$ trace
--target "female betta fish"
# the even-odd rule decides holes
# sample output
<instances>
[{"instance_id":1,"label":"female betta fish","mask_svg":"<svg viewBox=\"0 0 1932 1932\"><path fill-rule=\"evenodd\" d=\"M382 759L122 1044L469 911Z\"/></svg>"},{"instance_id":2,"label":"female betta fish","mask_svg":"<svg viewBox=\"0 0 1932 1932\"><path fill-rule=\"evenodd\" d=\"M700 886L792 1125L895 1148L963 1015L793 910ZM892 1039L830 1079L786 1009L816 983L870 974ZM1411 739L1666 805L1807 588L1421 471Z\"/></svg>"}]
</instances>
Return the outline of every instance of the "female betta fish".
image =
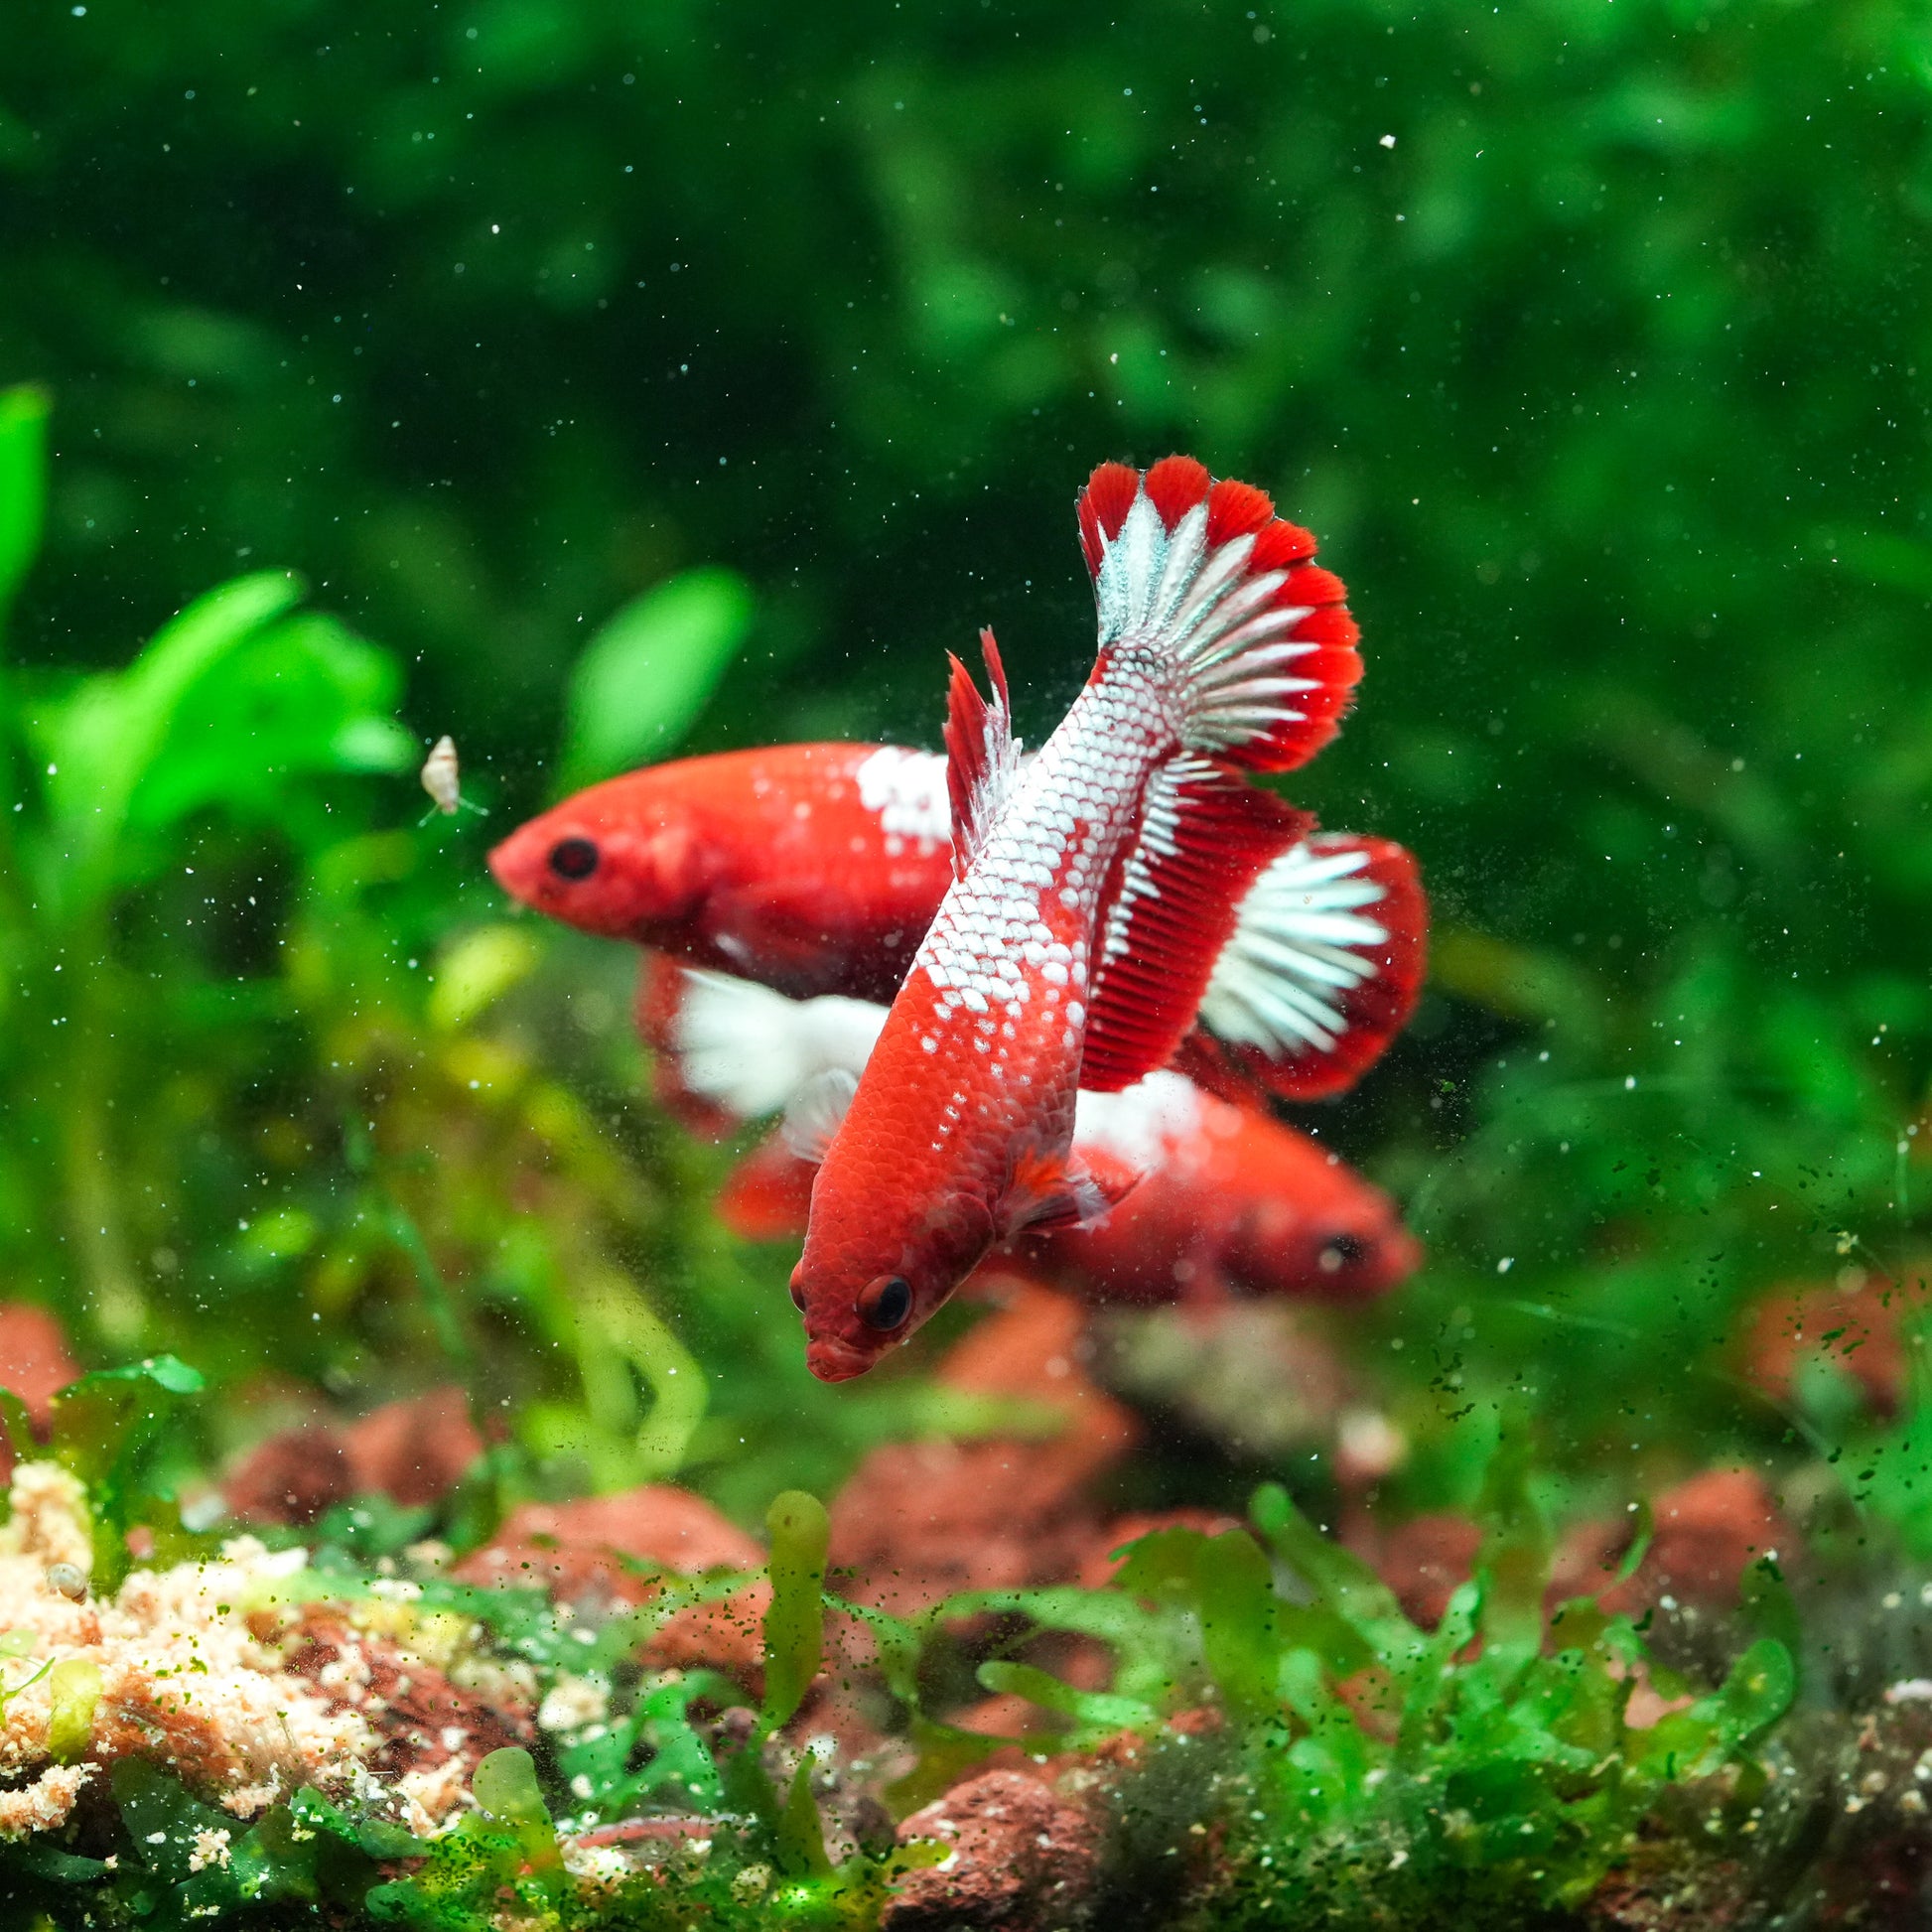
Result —
<instances>
[{"instance_id":1,"label":"female betta fish","mask_svg":"<svg viewBox=\"0 0 1932 1932\"><path fill-rule=\"evenodd\" d=\"M1078 525L1099 611L1099 654L1086 686L1057 730L1024 770L1012 737L1004 672L990 632L983 633L991 702L954 660L946 730L955 875L856 1085L820 1086L798 1129L823 1156L791 1296L804 1314L810 1369L827 1381L855 1377L930 1315L993 1244L1035 1228L1076 1225L1103 1211L1109 1195L1071 1155L1076 1090L1119 1091L1166 1062L1189 1027L1250 887L1311 824L1240 773L1296 767L1333 737L1361 669L1340 581L1312 564L1313 538L1277 517L1266 494L1175 456L1143 473L1112 463L1097 469L1078 500Z\"/></svg>"},{"instance_id":2,"label":"female betta fish","mask_svg":"<svg viewBox=\"0 0 1932 1932\"><path fill-rule=\"evenodd\" d=\"M718 754L646 768L589 787L519 829L490 852L489 865L504 890L527 904L582 929L661 949L695 965L756 978L796 998L833 994L886 999L897 988L950 878L949 810L942 759L897 747L820 742Z\"/></svg>"}]
</instances>

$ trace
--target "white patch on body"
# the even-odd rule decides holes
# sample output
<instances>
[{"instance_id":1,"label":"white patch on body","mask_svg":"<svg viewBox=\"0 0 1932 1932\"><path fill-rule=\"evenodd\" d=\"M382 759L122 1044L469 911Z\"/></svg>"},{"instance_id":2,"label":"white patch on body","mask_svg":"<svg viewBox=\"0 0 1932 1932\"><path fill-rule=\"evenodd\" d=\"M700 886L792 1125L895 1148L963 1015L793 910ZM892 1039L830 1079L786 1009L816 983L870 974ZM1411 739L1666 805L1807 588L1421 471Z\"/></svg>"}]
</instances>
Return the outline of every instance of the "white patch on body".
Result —
<instances>
[{"instance_id":1,"label":"white patch on body","mask_svg":"<svg viewBox=\"0 0 1932 1932\"><path fill-rule=\"evenodd\" d=\"M871 754L854 771L863 807L879 815L883 833L942 843L950 839L951 827L945 757L888 745Z\"/></svg>"}]
</instances>

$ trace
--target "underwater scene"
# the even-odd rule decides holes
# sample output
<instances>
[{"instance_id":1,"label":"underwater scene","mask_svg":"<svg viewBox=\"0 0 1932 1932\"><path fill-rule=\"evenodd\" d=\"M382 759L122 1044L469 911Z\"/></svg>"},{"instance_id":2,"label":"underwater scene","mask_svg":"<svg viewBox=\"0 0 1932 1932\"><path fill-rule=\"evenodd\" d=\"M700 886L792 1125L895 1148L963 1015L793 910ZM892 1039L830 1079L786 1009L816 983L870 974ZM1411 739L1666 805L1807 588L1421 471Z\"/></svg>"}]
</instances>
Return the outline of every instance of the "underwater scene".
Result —
<instances>
[{"instance_id":1,"label":"underwater scene","mask_svg":"<svg viewBox=\"0 0 1932 1932\"><path fill-rule=\"evenodd\" d=\"M703 0L9 1L0 117L0 1932L404 1927L420 1932L1796 1932L1932 1928L1932 17L1899 1L1126 1L1104 16L1015 0L776 10Z\"/></svg>"}]
</instances>

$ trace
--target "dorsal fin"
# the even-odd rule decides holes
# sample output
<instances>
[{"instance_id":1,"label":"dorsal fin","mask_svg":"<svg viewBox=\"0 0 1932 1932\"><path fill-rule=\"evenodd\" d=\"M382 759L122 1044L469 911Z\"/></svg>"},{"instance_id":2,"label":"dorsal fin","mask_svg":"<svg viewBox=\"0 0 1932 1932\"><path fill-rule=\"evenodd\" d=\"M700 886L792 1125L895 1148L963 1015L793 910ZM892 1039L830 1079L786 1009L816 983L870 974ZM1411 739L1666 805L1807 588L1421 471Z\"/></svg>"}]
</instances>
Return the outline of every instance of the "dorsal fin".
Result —
<instances>
[{"instance_id":1,"label":"dorsal fin","mask_svg":"<svg viewBox=\"0 0 1932 1932\"><path fill-rule=\"evenodd\" d=\"M945 740L948 756L948 787L951 804L954 878L961 879L1007 801L1019 763L1019 749L1012 736L1008 688L998 648L991 627L982 629L980 639L993 695L990 701L982 697L971 676L957 657L952 655Z\"/></svg>"},{"instance_id":2,"label":"dorsal fin","mask_svg":"<svg viewBox=\"0 0 1932 1932\"><path fill-rule=\"evenodd\" d=\"M1358 1078L1408 1021L1421 988L1429 911L1415 859L1395 842L1345 833L1313 835L1283 854L1255 881L1240 906L1233 934L1219 955L1199 1012L1200 1036L1188 1048L1202 1073L1216 1063L1284 1098L1308 1100L1338 1092Z\"/></svg>"},{"instance_id":3,"label":"dorsal fin","mask_svg":"<svg viewBox=\"0 0 1932 1932\"><path fill-rule=\"evenodd\" d=\"M1076 506L1082 546L1094 582L1101 648L1165 661L1186 748L1251 769L1283 770L1305 762L1334 736L1362 669L1340 580L1311 563L1316 544L1310 533L1275 516L1271 498L1249 484L1212 479L1199 463L1175 455L1141 473L1120 464L1103 464L1093 474Z\"/></svg>"},{"instance_id":4,"label":"dorsal fin","mask_svg":"<svg viewBox=\"0 0 1932 1932\"><path fill-rule=\"evenodd\" d=\"M1093 995L1087 1023L1079 1086L1090 1091L1118 1091L1167 1063L1193 1021L1218 957L1235 929L1238 910L1259 875L1310 831L1312 820L1211 760L1184 754L1158 769L1145 792L1141 821L1103 897Z\"/></svg>"}]
</instances>

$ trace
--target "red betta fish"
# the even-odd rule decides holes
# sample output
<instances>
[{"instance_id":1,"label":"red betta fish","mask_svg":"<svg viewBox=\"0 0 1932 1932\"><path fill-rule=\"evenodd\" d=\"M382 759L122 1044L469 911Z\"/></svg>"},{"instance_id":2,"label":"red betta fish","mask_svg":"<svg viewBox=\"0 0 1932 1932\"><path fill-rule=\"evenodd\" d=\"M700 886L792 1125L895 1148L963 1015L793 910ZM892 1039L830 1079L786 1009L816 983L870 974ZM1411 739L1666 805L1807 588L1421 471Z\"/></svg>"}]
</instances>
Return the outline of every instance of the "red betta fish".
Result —
<instances>
[{"instance_id":1,"label":"red betta fish","mask_svg":"<svg viewBox=\"0 0 1932 1932\"><path fill-rule=\"evenodd\" d=\"M800 998L829 992L888 999L898 986L951 876L950 827L943 759L898 748L826 743L718 754L646 768L589 787L518 829L491 852L488 862L500 885L515 898L581 929L661 949L691 963L752 977Z\"/></svg>"},{"instance_id":2,"label":"red betta fish","mask_svg":"<svg viewBox=\"0 0 1932 1932\"><path fill-rule=\"evenodd\" d=\"M1082 1093L1076 1108L1074 1150L1097 1175L1114 1170L1116 1187L1143 1176L1106 1216L1091 1225L1027 1233L1014 1245L1021 1261L1050 1282L1093 1301L1209 1303L1233 1294L1354 1301L1391 1290L1419 1267L1423 1250L1403 1226L1394 1202L1311 1139L1253 1107L1238 1106L1203 1090L1174 1069L1163 1069L1118 1094Z\"/></svg>"},{"instance_id":3,"label":"red betta fish","mask_svg":"<svg viewBox=\"0 0 1932 1932\"><path fill-rule=\"evenodd\" d=\"M630 940L799 996L892 997L953 876L944 757L903 748L809 744L684 759L589 788L518 831L490 856L499 881L520 900L586 930ZM1219 1091L1251 1083L1286 1099L1314 1100L1351 1085L1405 1026L1421 987L1428 908L1413 857L1393 841L1319 832L1282 854L1252 885L1215 966L1182 1058L1192 1073ZM656 988L648 964L639 994L639 1029L654 1041Z\"/></svg>"},{"instance_id":4,"label":"red betta fish","mask_svg":"<svg viewBox=\"0 0 1932 1932\"><path fill-rule=\"evenodd\" d=\"M1022 769L1012 736L1004 673L990 631L981 634L993 693L990 703L954 660L947 730L955 875L856 1085L822 1086L804 1132L824 1150L792 1295L805 1316L808 1367L823 1380L855 1377L930 1315L997 1241L1094 1218L1109 1196L1071 1154L1076 1089L1117 1092L1167 1062L1190 1025L1245 897L1270 864L1305 838L1311 822L1240 775L1299 766L1334 735L1361 669L1339 580L1312 565L1313 538L1276 517L1266 494L1174 456L1144 474L1114 463L1098 468L1077 502L1081 543L1096 589L1100 650L1086 686L1038 755Z\"/></svg>"}]
</instances>

